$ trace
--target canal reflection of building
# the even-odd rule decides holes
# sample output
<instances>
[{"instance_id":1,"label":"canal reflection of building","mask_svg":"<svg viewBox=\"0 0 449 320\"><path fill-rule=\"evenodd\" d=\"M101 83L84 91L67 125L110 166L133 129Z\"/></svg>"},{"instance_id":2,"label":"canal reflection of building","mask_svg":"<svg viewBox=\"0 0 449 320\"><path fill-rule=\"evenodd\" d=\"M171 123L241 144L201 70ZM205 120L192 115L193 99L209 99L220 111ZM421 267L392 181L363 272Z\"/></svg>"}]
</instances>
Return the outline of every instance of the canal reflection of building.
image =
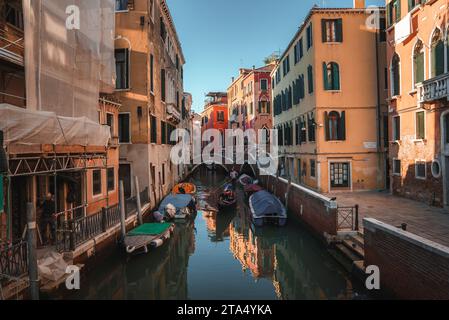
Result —
<instances>
[{"instance_id":1,"label":"canal reflection of building","mask_svg":"<svg viewBox=\"0 0 449 320\"><path fill-rule=\"evenodd\" d=\"M208 234L210 241L215 242L222 242L230 237L230 226L235 216L235 211L222 211L218 213L214 212L203 212L203 219L205 220Z\"/></svg>"},{"instance_id":2,"label":"canal reflection of building","mask_svg":"<svg viewBox=\"0 0 449 320\"><path fill-rule=\"evenodd\" d=\"M174 234L170 240L164 246L145 255L133 257L127 260L111 261L109 270L100 270L91 276L98 277L102 277L101 281L96 280L96 285L88 287L88 292L81 293L83 297L88 299L127 300L140 299L157 300L188 299L187 282L187 269L189 258L195 251L195 241L194 222L187 224L179 224L175 230Z\"/></svg>"}]
</instances>

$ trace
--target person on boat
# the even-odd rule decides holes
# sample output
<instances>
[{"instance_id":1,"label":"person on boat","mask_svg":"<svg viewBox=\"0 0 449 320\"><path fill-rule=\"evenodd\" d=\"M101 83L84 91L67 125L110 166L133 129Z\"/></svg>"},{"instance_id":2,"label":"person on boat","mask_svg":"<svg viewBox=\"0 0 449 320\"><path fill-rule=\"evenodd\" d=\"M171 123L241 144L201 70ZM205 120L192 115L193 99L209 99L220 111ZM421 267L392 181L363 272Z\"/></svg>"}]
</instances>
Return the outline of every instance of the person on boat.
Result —
<instances>
[{"instance_id":1,"label":"person on boat","mask_svg":"<svg viewBox=\"0 0 449 320\"><path fill-rule=\"evenodd\" d=\"M233 167L230 173L230 177L232 181L236 181L238 177L238 173L235 168L236 167Z\"/></svg>"}]
</instances>

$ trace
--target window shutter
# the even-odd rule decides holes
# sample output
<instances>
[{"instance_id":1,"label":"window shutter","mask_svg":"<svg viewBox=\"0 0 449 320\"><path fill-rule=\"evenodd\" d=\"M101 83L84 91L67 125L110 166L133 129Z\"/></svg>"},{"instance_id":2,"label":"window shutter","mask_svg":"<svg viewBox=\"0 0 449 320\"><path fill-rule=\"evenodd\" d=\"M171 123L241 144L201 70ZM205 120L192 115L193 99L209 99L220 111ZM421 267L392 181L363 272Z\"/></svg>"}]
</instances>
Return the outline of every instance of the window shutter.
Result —
<instances>
[{"instance_id":1,"label":"window shutter","mask_svg":"<svg viewBox=\"0 0 449 320\"><path fill-rule=\"evenodd\" d=\"M420 52L415 57L415 84L418 83L423 82L424 80L424 53Z\"/></svg>"},{"instance_id":2,"label":"window shutter","mask_svg":"<svg viewBox=\"0 0 449 320\"><path fill-rule=\"evenodd\" d=\"M397 19L394 21L398 22L401 18L401 0L396 0L395 3L395 7L396 15L395 19Z\"/></svg>"},{"instance_id":3,"label":"window shutter","mask_svg":"<svg viewBox=\"0 0 449 320\"><path fill-rule=\"evenodd\" d=\"M444 43L443 41L439 41L435 49L436 52L435 57L435 77L444 73Z\"/></svg>"},{"instance_id":4,"label":"window shutter","mask_svg":"<svg viewBox=\"0 0 449 320\"><path fill-rule=\"evenodd\" d=\"M327 42L327 37L326 24L326 20L324 19L321 20L322 30L322 41L323 43Z\"/></svg>"},{"instance_id":5,"label":"window shutter","mask_svg":"<svg viewBox=\"0 0 449 320\"><path fill-rule=\"evenodd\" d=\"M325 112L324 116L325 126L325 137L326 141L329 141L330 139L330 134L329 121L329 117L328 112Z\"/></svg>"},{"instance_id":6,"label":"window shutter","mask_svg":"<svg viewBox=\"0 0 449 320\"><path fill-rule=\"evenodd\" d=\"M346 130L345 121L345 112L344 110L341 114L340 118L340 122L338 128L338 139L342 141L346 140Z\"/></svg>"},{"instance_id":7,"label":"window shutter","mask_svg":"<svg viewBox=\"0 0 449 320\"><path fill-rule=\"evenodd\" d=\"M267 108L266 112L269 114L271 114L271 103L269 100L267 103Z\"/></svg>"},{"instance_id":8,"label":"window shutter","mask_svg":"<svg viewBox=\"0 0 449 320\"><path fill-rule=\"evenodd\" d=\"M330 90L330 85L328 80L327 69L327 65L324 61L323 63L323 76L324 86L324 90Z\"/></svg>"},{"instance_id":9,"label":"window shutter","mask_svg":"<svg viewBox=\"0 0 449 320\"><path fill-rule=\"evenodd\" d=\"M340 90L340 81L339 70L339 66L337 63L333 63L332 68L333 85L334 85L333 89L336 90Z\"/></svg>"},{"instance_id":10,"label":"window shutter","mask_svg":"<svg viewBox=\"0 0 449 320\"><path fill-rule=\"evenodd\" d=\"M343 30L342 19L337 19L336 24L336 32L337 42L343 42Z\"/></svg>"}]
</instances>

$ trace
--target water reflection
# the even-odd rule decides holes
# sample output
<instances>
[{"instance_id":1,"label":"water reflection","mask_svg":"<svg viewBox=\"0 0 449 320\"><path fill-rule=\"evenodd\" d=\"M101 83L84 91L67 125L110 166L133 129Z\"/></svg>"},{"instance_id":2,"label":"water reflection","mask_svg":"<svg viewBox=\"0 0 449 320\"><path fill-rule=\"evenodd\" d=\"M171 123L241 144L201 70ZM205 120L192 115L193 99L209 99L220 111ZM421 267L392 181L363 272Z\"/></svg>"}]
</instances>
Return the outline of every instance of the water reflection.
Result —
<instances>
[{"instance_id":1,"label":"water reflection","mask_svg":"<svg viewBox=\"0 0 449 320\"><path fill-rule=\"evenodd\" d=\"M217 213L200 213L195 221L188 224L178 224L174 235L167 244L147 255L129 258L119 253L95 267L82 284L82 290L68 298L79 299L257 299L261 300L274 299L343 299L366 298L365 292L352 282L351 278L328 253L323 245L306 230L292 221L284 228L269 227L255 230L249 220L248 208L240 192L237 209ZM225 175L202 170L192 181L198 185L200 203L213 202L213 194L224 181Z\"/></svg>"}]
</instances>

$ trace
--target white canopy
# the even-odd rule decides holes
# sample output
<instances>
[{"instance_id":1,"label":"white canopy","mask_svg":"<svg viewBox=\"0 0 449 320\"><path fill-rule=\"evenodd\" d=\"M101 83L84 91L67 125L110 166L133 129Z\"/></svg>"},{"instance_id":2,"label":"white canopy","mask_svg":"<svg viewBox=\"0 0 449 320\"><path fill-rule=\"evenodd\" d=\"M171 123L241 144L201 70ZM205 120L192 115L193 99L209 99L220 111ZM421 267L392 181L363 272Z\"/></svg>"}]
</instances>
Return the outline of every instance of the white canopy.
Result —
<instances>
[{"instance_id":1,"label":"white canopy","mask_svg":"<svg viewBox=\"0 0 449 320\"><path fill-rule=\"evenodd\" d=\"M0 128L4 133L5 145L14 144L37 145L44 144L61 145L100 146L107 146L111 136L109 127L101 125L85 117L75 118L58 116L53 112L33 111L7 104L0 104Z\"/></svg>"}]
</instances>

